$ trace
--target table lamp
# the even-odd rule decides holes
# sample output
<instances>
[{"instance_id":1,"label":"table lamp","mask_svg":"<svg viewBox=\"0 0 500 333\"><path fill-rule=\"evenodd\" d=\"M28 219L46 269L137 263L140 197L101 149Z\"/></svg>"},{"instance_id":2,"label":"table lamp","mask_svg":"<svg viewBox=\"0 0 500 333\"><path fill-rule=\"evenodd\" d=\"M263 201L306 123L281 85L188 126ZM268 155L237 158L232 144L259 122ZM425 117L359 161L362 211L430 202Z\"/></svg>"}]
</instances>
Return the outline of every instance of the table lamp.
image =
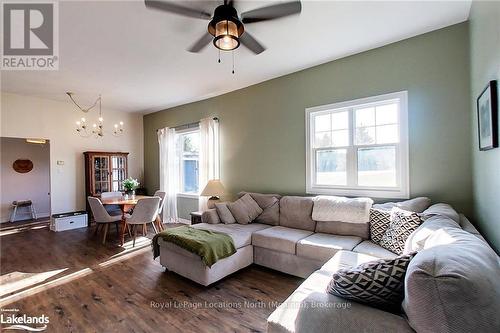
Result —
<instances>
[{"instance_id":1,"label":"table lamp","mask_svg":"<svg viewBox=\"0 0 500 333\"><path fill-rule=\"evenodd\" d=\"M203 196L207 196L211 197L208 200L207 204L208 208L212 208L215 206L215 202L221 199L219 197L225 193L225 189L220 180L219 179L215 179L213 180L209 180L207 184L203 190L200 195Z\"/></svg>"}]
</instances>

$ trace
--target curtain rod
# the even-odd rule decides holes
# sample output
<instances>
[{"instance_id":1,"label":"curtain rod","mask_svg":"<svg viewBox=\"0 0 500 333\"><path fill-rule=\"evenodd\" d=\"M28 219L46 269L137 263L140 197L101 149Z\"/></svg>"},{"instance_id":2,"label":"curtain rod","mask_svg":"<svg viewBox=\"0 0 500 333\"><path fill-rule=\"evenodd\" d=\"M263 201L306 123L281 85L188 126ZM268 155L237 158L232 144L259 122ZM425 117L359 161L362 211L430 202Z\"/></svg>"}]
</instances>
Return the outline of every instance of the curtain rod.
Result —
<instances>
[{"instance_id":1,"label":"curtain rod","mask_svg":"<svg viewBox=\"0 0 500 333\"><path fill-rule=\"evenodd\" d=\"M179 130L191 128L198 126L199 126L200 121L195 122L191 123L190 123L177 126L173 127L175 130ZM211 119L218 122L219 120L219 118L218 117L214 117ZM155 130L158 132L160 129Z\"/></svg>"}]
</instances>

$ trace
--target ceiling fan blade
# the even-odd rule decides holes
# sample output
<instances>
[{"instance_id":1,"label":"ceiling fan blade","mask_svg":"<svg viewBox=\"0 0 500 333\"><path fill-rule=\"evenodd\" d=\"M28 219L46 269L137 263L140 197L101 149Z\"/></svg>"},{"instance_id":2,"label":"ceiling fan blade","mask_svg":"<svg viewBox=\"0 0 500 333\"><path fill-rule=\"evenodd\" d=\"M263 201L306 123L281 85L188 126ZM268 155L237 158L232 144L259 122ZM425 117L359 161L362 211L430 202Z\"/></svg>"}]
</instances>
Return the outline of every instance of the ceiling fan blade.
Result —
<instances>
[{"instance_id":1,"label":"ceiling fan blade","mask_svg":"<svg viewBox=\"0 0 500 333\"><path fill-rule=\"evenodd\" d=\"M245 23L251 23L265 21L283 17L291 15L301 13L301 1L292 1L290 2L282 3L265 7L260 8L253 10L248 11L241 14L242 22Z\"/></svg>"},{"instance_id":2,"label":"ceiling fan blade","mask_svg":"<svg viewBox=\"0 0 500 333\"><path fill-rule=\"evenodd\" d=\"M211 19L211 14L201 10L181 6L169 1L145 0L145 4L147 8L155 9L189 17L203 19Z\"/></svg>"},{"instance_id":3,"label":"ceiling fan blade","mask_svg":"<svg viewBox=\"0 0 500 333\"><path fill-rule=\"evenodd\" d=\"M245 31L241 37L240 38L240 42L249 49L256 54L259 54L263 52L266 48L259 42L249 33Z\"/></svg>"},{"instance_id":4,"label":"ceiling fan blade","mask_svg":"<svg viewBox=\"0 0 500 333\"><path fill-rule=\"evenodd\" d=\"M202 36L187 50L190 52L195 53L199 52L212 41L213 38L214 37L207 32Z\"/></svg>"}]
</instances>

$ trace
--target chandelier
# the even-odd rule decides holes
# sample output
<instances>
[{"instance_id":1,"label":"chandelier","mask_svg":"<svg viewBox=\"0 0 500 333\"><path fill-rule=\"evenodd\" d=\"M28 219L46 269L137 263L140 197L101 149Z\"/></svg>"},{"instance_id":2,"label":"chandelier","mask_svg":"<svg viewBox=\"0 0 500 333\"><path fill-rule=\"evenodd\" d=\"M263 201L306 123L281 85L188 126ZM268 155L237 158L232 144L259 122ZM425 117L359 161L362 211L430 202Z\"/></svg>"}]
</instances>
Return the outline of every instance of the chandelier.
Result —
<instances>
[{"instance_id":1,"label":"chandelier","mask_svg":"<svg viewBox=\"0 0 500 333\"><path fill-rule=\"evenodd\" d=\"M66 92L70 99L78 109L84 113L87 113L94 108L98 107L98 121L93 123L91 127L89 127L87 120L84 116L80 120L76 121L76 133L82 137L88 137L93 136L99 138L104 136L104 130L102 112L101 104L102 104L101 94L90 107L86 108L81 107L75 100L72 92ZM115 136L121 136L124 132L123 126L123 122L122 121L114 124L114 128L112 134Z\"/></svg>"}]
</instances>

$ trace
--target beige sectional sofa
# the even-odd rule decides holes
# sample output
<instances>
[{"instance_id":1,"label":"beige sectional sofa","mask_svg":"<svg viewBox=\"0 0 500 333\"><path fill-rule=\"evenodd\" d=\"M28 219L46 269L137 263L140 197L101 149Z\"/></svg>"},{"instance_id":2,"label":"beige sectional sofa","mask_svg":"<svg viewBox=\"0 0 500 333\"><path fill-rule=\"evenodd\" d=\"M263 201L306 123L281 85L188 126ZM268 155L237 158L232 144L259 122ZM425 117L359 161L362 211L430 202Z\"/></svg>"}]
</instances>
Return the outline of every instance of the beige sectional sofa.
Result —
<instances>
[{"instance_id":1,"label":"beige sectional sofa","mask_svg":"<svg viewBox=\"0 0 500 333\"><path fill-rule=\"evenodd\" d=\"M443 322L443 326L438 328L441 332L465 331L477 324L485 333L500 327L500 321L495 311L500 312L500 287L498 279L500 269L498 257L465 217L458 214L451 206L444 204L433 205L422 213L426 218L425 222L411 234L406 243L405 252L420 251L410 264L416 263L412 275L405 291L405 308L408 318L328 294L325 289L336 269L352 267L381 258L392 258L396 255L369 240L369 223L348 223L340 221L318 222L312 220L313 199L309 197L297 197L273 195L279 198L278 205L263 207L263 213L252 224L222 224L215 209L203 212L202 223L192 227L224 232L232 236L238 252L216 263L210 268L204 265L199 257L174 245L160 241L160 262L164 267L198 283L206 286L253 263L307 279L293 294L271 314L268 320L268 332L355 332L364 331L375 332L436 331L434 322L438 319ZM443 288L443 298L450 297L445 293L451 289L455 298L450 298L451 307L447 308L442 304L422 304L421 294L431 299L432 293L439 294L438 286ZM459 276L460 288L472 288L473 292L458 293L453 283L449 287L447 278L454 275ZM453 253L466 258L471 269L467 269L453 262ZM414 310L416 306L432 309L427 320ZM427 256L436 260L430 270ZM478 295L488 300L488 306L478 300ZM251 193L257 203L261 194ZM458 318L463 314L470 317L465 321ZM460 253L463 248L469 248L469 253ZM464 309L462 313L457 312L461 305ZM438 314L440 307L446 308ZM443 252L443 262L439 260ZM452 271L456 265L458 271ZM422 281L428 281L426 286Z\"/></svg>"}]
</instances>

